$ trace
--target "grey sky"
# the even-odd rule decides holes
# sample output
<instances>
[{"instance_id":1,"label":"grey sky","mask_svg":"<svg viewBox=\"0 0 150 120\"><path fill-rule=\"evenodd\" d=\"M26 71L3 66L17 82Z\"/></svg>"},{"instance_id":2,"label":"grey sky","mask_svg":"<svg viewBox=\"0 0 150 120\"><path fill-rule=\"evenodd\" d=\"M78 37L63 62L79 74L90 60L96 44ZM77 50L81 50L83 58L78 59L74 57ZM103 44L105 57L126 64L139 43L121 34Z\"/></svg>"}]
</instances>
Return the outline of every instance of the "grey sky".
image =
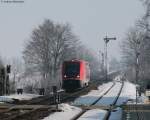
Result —
<instances>
[{"instance_id":1,"label":"grey sky","mask_svg":"<svg viewBox=\"0 0 150 120\"><path fill-rule=\"evenodd\" d=\"M109 53L113 56L119 54L119 42L123 38L125 33L129 27L134 25L134 23L142 14L144 9L140 0L25 0L25 3L0 3L0 55L4 57L14 57L12 56L18 57L22 56L22 51L24 42L28 39L33 29L43 22L46 17L56 22L62 23L69 22L73 26L73 30L77 36L81 39L82 42L97 52L101 49L102 51L104 46L103 37L107 35L111 37L116 36L118 41L112 41L109 45Z\"/></svg>"}]
</instances>

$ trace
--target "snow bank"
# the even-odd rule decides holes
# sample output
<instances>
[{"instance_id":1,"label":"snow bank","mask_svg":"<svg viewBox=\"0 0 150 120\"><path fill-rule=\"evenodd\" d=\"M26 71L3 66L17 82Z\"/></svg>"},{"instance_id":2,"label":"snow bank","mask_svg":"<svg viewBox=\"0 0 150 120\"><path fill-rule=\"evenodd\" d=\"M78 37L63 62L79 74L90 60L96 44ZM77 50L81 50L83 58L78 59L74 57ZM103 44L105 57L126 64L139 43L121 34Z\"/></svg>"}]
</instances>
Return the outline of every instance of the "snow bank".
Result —
<instances>
[{"instance_id":1,"label":"snow bank","mask_svg":"<svg viewBox=\"0 0 150 120\"><path fill-rule=\"evenodd\" d=\"M106 110L96 109L91 109L93 110L89 110L81 116L78 120L103 120L105 116L107 113L107 111Z\"/></svg>"},{"instance_id":2,"label":"snow bank","mask_svg":"<svg viewBox=\"0 0 150 120\"><path fill-rule=\"evenodd\" d=\"M71 106L67 104L60 104L59 107L60 110L61 108L62 112L56 112L50 115L49 116L44 118L43 120L69 120L75 116L75 115L79 114L82 110L79 108L72 106Z\"/></svg>"}]
</instances>

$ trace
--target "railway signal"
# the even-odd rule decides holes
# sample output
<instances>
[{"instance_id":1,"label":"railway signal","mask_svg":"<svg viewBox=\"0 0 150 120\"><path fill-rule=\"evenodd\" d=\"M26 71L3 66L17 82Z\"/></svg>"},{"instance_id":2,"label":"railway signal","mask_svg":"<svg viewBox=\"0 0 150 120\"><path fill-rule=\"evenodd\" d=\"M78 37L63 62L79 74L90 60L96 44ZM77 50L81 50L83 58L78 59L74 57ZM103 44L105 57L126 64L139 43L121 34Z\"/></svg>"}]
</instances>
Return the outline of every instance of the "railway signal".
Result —
<instances>
[{"instance_id":1,"label":"railway signal","mask_svg":"<svg viewBox=\"0 0 150 120\"><path fill-rule=\"evenodd\" d=\"M107 45L110 40L116 40L116 37L114 37L110 38L106 36L104 39L105 45L105 72L106 82L107 80Z\"/></svg>"}]
</instances>

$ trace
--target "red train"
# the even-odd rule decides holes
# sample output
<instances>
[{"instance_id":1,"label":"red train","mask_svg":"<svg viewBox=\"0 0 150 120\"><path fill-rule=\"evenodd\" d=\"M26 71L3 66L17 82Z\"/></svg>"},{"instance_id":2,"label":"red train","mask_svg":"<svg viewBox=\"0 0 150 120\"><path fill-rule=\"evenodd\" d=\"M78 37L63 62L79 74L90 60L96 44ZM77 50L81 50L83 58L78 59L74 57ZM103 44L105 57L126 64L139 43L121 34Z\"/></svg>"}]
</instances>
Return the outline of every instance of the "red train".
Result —
<instances>
[{"instance_id":1,"label":"red train","mask_svg":"<svg viewBox=\"0 0 150 120\"><path fill-rule=\"evenodd\" d=\"M90 72L89 63L83 60L73 60L69 61L65 61L63 64L62 69L62 77L63 87L62 85L63 89L65 89L67 91L73 90L84 87L85 86L87 86L90 80Z\"/></svg>"}]
</instances>

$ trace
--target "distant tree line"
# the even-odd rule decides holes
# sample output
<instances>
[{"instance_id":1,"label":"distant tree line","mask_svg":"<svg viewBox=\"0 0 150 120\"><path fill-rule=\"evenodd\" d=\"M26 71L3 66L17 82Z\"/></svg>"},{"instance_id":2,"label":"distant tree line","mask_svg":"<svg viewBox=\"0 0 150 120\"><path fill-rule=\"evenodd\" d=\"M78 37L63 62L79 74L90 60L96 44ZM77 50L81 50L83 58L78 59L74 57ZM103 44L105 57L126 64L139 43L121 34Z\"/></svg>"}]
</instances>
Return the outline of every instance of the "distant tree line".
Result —
<instances>
[{"instance_id":1,"label":"distant tree line","mask_svg":"<svg viewBox=\"0 0 150 120\"><path fill-rule=\"evenodd\" d=\"M135 82L136 77L135 79L136 69L138 69L139 69L138 79L138 83L144 87L147 82L150 82L150 0L142 0L143 6L144 4L145 11L144 15L136 22L135 26L129 29L126 35L126 38L123 40L121 45L123 57L123 68L127 67L125 68L127 78L132 81ZM139 64L138 68L137 67L136 62L137 55L139 55Z\"/></svg>"}]
</instances>

